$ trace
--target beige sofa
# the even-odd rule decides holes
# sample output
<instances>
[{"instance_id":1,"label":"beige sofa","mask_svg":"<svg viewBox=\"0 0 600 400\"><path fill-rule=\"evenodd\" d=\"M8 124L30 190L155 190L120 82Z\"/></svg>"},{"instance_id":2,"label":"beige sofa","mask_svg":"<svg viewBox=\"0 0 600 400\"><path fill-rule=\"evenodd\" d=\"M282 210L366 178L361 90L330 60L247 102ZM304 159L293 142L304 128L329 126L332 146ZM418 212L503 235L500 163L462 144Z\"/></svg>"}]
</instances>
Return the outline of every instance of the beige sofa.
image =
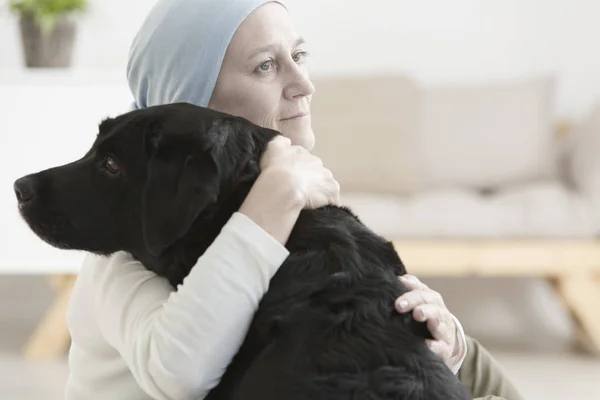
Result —
<instances>
[{"instance_id":1,"label":"beige sofa","mask_svg":"<svg viewBox=\"0 0 600 400\"><path fill-rule=\"evenodd\" d=\"M596 349L600 349L600 319L596 318L600 303L600 166L600 106L571 130L559 129L554 107L556 81L549 75L502 82L456 84L428 88L405 76L382 76L314 77L316 90L312 106L314 129L318 139L315 150L341 183L343 202L353 208L368 226L394 241L410 271L424 277L463 277L467 276L520 278L478 300L482 307L474 318L472 306L463 307L465 320L471 318L473 330L485 323L486 310L500 302L513 303L504 313L509 314L528 307L541 318L551 318L562 303ZM472 301L477 288L453 285L445 288L448 295ZM535 324L530 314L522 318L521 325L530 324L535 328L519 332L525 335L537 335L546 322ZM527 296L555 291L558 295L544 306Z\"/></svg>"}]
</instances>

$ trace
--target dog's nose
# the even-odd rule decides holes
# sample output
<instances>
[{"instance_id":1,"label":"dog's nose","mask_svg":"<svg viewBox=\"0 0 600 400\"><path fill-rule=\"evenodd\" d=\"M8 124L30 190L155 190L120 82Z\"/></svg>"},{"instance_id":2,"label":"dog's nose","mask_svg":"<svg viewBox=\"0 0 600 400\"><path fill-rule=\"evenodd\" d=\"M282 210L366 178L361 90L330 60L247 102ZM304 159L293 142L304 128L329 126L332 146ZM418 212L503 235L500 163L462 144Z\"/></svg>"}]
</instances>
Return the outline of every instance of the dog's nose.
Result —
<instances>
[{"instance_id":1,"label":"dog's nose","mask_svg":"<svg viewBox=\"0 0 600 400\"><path fill-rule=\"evenodd\" d=\"M24 203L29 201L33 199L35 195L35 190L32 178L27 176L19 179L14 183L14 189L17 199L20 203Z\"/></svg>"}]
</instances>

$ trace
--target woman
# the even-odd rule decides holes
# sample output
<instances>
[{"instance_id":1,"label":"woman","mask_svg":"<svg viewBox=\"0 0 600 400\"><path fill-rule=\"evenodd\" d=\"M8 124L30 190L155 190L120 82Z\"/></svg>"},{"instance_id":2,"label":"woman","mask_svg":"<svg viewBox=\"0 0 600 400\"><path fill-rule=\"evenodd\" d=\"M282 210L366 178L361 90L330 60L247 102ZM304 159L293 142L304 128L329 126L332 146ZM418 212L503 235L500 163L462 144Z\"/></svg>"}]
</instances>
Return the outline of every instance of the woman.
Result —
<instances>
[{"instance_id":1,"label":"woman","mask_svg":"<svg viewBox=\"0 0 600 400\"><path fill-rule=\"evenodd\" d=\"M284 245L301 210L338 202L339 186L320 161L309 153L314 144L309 105L314 90L306 70L307 47L296 33L285 6L276 0L161 0L155 6L134 40L128 65L128 79L137 107L184 101L244 117L259 125L279 130L287 139L273 140L261 160L261 174L239 211L235 213L177 291L173 291L166 280L148 271L128 254L119 253L107 258L89 256L82 267L74 291L68 315L72 343L69 359L71 373L67 385L67 399L201 399L216 385L241 344L254 312L273 275L288 255ZM435 339L427 343L477 396L498 395L512 400L519 398L488 355L476 342L465 338L459 323L446 308L440 295L412 277L404 277L404 281L411 291L398 299L397 306L399 312L412 312L419 321L426 321Z\"/></svg>"}]
</instances>

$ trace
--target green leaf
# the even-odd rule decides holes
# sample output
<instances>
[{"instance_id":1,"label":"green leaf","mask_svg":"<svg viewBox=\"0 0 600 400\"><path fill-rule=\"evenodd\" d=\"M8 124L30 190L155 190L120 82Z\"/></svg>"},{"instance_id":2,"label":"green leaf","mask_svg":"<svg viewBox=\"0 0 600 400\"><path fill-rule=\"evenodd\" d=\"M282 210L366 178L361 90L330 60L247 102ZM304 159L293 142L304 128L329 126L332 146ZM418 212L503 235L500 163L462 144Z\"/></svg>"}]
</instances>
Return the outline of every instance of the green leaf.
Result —
<instances>
[{"instance_id":1,"label":"green leaf","mask_svg":"<svg viewBox=\"0 0 600 400\"><path fill-rule=\"evenodd\" d=\"M29 16L46 29L52 26L54 22L60 15L86 11L88 4L88 0L10 0L9 5L12 12L17 15L24 16Z\"/></svg>"}]
</instances>

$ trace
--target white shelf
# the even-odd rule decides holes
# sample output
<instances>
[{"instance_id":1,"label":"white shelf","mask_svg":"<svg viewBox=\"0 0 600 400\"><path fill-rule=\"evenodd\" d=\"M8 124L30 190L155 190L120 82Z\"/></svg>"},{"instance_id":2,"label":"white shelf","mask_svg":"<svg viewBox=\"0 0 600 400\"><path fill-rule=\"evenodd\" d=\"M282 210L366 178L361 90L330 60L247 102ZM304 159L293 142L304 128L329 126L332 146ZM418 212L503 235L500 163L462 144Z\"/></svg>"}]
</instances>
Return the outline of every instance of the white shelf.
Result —
<instances>
[{"instance_id":1,"label":"white shelf","mask_svg":"<svg viewBox=\"0 0 600 400\"><path fill-rule=\"evenodd\" d=\"M43 68L20 68L18 69L0 69L0 86L67 86L108 85L127 86L126 70L106 70Z\"/></svg>"},{"instance_id":2,"label":"white shelf","mask_svg":"<svg viewBox=\"0 0 600 400\"><path fill-rule=\"evenodd\" d=\"M16 199L13 189L13 182L21 176L76 160L85 154L95 139L98 123L104 118L129 111L132 99L124 74L113 71L59 70L0 70L0 186L0 274L49 274L77 272L85 253L54 249L33 234L18 214Z\"/></svg>"}]
</instances>

